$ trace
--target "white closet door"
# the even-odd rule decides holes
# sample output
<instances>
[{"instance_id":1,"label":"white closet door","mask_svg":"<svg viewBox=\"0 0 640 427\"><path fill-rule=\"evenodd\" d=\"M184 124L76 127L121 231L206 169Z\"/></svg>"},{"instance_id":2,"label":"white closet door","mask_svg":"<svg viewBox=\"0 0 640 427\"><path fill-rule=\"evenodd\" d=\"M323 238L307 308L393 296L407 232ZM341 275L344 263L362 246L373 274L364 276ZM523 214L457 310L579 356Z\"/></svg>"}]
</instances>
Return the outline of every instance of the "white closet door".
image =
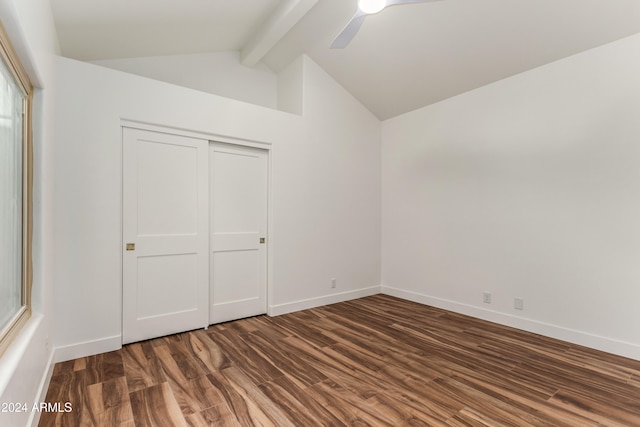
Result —
<instances>
[{"instance_id":1,"label":"white closet door","mask_svg":"<svg viewBox=\"0 0 640 427\"><path fill-rule=\"evenodd\" d=\"M221 143L212 143L210 147L210 162L211 258L210 262L211 274L211 292L210 323L217 323L265 313L267 308L267 251L266 247L268 178L268 158L267 151L255 148L235 146Z\"/></svg>"},{"instance_id":2,"label":"white closet door","mask_svg":"<svg viewBox=\"0 0 640 427\"><path fill-rule=\"evenodd\" d=\"M209 278L208 255L209 232L208 205L208 141L123 127L123 344L203 327L208 324Z\"/></svg>"}]
</instances>

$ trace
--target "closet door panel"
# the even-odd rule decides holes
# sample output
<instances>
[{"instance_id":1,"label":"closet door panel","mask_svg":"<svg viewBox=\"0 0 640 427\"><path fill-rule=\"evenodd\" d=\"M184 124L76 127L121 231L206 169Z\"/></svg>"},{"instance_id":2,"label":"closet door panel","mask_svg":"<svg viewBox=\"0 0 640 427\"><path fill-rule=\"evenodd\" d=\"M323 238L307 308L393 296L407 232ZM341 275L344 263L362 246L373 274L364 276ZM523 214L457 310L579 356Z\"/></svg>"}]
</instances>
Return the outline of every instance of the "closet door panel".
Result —
<instances>
[{"instance_id":1,"label":"closet door panel","mask_svg":"<svg viewBox=\"0 0 640 427\"><path fill-rule=\"evenodd\" d=\"M210 178L211 244L210 264L211 266L210 323L217 323L265 313L267 306L267 247L266 242L268 186L268 154L265 150L213 142L210 148Z\"/></svg>"},{"instance_id":2,"label":"closet door panel","mask_svg":"<svg viewBox=\"0 0 640 427\"><path fill-rule=\"evenodd\" d=\"M162 133L123 127L123 343L138 341L207 326L208 317L209 273L208 247L209 233L208 208L208 141Z\"/></svg>"}]
</instances>

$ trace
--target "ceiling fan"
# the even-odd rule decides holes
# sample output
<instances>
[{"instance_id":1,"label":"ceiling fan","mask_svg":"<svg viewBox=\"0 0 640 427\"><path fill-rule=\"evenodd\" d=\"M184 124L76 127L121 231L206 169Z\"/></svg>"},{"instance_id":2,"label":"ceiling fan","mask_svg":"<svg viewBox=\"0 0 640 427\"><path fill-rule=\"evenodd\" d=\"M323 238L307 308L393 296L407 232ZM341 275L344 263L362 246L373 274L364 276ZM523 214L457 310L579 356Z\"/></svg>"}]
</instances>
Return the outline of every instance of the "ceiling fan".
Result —
<instances>
[{"instance_id":1,"label":"ceiling fan","mask_svg":"<svg viewBox=\"0 0 640 427\"><path fill-rule=\"evenodd\" d=\"M371 14L375 14L390 6L403 4L432 2L438 0L358 0L358 9L352 18L334 40L330 47L332 49L341 49L347 46L359 30L366 16Z\"/></svg>"}]
</instances>

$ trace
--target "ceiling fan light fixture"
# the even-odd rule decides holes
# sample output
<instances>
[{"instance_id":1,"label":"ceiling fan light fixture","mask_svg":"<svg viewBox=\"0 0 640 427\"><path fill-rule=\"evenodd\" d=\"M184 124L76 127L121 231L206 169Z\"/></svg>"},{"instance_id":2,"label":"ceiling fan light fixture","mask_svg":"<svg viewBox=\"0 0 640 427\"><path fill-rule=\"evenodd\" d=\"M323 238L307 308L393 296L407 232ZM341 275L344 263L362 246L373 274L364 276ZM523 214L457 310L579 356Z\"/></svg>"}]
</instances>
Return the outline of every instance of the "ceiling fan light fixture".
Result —
<instances>
[{"instance_id":1,"label":"ceiling fan light fixture","mask_svg":"<svg viewBox=\"0 0 640 427\"><path fill-rule=\"evenodd\" d=\"M374 14L379 12L384 9L387 4L387 0L358 0L358 7L363 13L368 14Z\"/></svg>"}]
</instances>

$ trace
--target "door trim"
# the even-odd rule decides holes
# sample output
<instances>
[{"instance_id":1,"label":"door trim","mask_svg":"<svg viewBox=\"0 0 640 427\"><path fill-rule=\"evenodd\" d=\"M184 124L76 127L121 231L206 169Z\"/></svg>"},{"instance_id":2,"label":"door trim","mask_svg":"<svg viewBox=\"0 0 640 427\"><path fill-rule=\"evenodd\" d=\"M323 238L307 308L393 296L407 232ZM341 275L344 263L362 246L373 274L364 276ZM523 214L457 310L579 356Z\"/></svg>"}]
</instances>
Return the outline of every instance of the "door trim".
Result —
<instances>
[{"instance_id":1,"label":"door trim","mask_svg":"<svg viewBox=\"0 0 640 427\"><path fill-rule=\"evenodd\" d=\"M121 128L130 128L170 134L200 139L204 139L210 142L218 142L249 147L271 150L273 145L271 142L237 137L222 134L201 132L163 125L152 124L145 122L126 119L121 119Z\"/></svg>"}]
</instances>

